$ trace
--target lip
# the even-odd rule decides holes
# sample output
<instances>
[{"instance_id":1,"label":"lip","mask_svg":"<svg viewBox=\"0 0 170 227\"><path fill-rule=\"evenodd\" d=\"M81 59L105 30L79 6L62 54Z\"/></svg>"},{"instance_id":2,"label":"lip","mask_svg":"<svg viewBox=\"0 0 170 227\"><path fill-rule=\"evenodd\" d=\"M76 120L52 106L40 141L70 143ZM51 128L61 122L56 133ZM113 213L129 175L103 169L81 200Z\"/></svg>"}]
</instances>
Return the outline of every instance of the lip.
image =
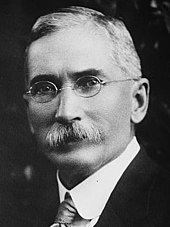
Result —
<instances>
[{"instance_id":1,"label":"lip","mask_svg":"<svg viewBox=\"0 0 170 227\"><path fill-rule=\"evenodd\" d=\"M90 142L84 139L85 140L77 141L70 141L65 144L61 144L57 146L51 148L50 150L53 152L58 151L56 152L63 153L70 152L74 150L80 149L83 146L84 147L90 144Z\"/></svg>"},{"instance_id":2,"label":"lip","mask_svg":"<svg viewBox=\"0 0 170 227\"><path fill-rule=\"evenodd\" d=\"M74 148L79 147L83 145L84 147L85 141L86 140L82 140L80 141L70 141L65 144L61 145L59 145L59 147L68 148ZM87 144L87 141L86 142Z\"/></svg>"}]
</instances>

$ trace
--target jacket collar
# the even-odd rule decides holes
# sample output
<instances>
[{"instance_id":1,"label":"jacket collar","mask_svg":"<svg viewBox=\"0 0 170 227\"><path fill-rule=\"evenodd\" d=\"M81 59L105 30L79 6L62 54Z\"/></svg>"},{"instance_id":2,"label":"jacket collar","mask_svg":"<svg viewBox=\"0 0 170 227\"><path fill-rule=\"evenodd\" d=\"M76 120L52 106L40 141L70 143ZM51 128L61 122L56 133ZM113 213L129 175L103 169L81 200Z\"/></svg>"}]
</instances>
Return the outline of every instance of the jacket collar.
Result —
<instances>
[{"instance_id":1,"label":"jacket collar","mask_svg":"<svg viewBox=\"0 0 170 227\"><path fill-rule=\"evenodd\" d=\"M129 166L122 176L122 177L113 191L107 204L96 226L97 227L111 226L108 224L114 223L115 226L138 226L134 223L139 223L145 220L149 213L150 192L153 187L155 179L155 174L157 170L156 164L149 158L144 150L141 150Z\"/></svg>"}]
</instances>

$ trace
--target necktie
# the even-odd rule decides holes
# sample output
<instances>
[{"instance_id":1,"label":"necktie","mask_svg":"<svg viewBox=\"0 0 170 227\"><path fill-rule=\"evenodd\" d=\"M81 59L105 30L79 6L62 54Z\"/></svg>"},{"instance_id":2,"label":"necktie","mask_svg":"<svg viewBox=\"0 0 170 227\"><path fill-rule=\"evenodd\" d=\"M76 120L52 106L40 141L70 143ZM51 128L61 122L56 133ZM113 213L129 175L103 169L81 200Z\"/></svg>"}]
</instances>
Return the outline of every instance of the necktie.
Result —
<instances>
[{"instance_id":1,"label":"necktie","mask_svg":"<svg viewBox=\"0 0 170 227\"><path fill-rule=\"evenodd\" d=\"M49 227L86 227L87 223L89 223L90 220L84 219L79 215L76 209L71 197L69 193L66 193L65 198L65 200L60 204L57 215L55 219L54 224Z\"/></svg>"}]
</instances>

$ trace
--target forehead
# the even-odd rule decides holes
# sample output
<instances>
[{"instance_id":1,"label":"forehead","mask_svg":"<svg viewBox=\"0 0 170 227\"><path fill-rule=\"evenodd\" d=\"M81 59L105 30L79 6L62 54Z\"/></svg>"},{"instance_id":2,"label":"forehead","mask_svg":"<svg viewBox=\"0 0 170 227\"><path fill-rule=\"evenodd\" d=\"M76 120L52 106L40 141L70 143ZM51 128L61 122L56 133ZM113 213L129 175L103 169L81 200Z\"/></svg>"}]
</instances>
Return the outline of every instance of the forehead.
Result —
<instances>
[{"instance_id":1,"label":"forehead","mask_svg":"<svg viewBox=\"0 0 170 227\"><path fill-rule=\"evenodd\" d=\"M114 62L112 54L111 42L104 31L101 31L96 28L78 27L74 28L68 29L52 33L39 39L32 43L29 49L28 54L28 68L30 79L38 74L44 73L53 74L57 74L69 72L74 72L86 70L89 68L94 68L98 70L105 70L109 74L113 69Z\"/></svg>"}]
</instances>

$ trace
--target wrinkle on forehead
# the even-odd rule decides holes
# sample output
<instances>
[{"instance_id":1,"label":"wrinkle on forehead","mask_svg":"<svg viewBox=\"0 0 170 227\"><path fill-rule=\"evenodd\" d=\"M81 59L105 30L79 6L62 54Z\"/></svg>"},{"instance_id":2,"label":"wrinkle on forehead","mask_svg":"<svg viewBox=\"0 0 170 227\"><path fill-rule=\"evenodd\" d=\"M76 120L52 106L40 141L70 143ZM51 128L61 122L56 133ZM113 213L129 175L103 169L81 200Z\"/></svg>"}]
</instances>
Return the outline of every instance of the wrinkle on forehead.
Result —
<instances>
[{"instance_id":1,"label":"wrinkle on forehead","mask_svg":"<svg viewBox=\"0 0 170 227\"><path fill-rule=\"evenodd\" d=\"M37 40L32 43L29 49L29 65L30 71L29 73L33 76L38 73L48 73L53 74L53 70L54 71L59 74L63 75L68 72L76 72L85 70L90 68L94 68L100 70L102 66L108 69L110 75L113 74L112 71L117 71L119 67L116 62L113 58L112 53L112 45L110 41L106 35L102 33L101 29L90 25L89 26L83 27L78 26L73 28L60 30L59 32L55 32L41 38ZM117 75L121 75L118 72Z\"/></svg>"}]
</instances>

